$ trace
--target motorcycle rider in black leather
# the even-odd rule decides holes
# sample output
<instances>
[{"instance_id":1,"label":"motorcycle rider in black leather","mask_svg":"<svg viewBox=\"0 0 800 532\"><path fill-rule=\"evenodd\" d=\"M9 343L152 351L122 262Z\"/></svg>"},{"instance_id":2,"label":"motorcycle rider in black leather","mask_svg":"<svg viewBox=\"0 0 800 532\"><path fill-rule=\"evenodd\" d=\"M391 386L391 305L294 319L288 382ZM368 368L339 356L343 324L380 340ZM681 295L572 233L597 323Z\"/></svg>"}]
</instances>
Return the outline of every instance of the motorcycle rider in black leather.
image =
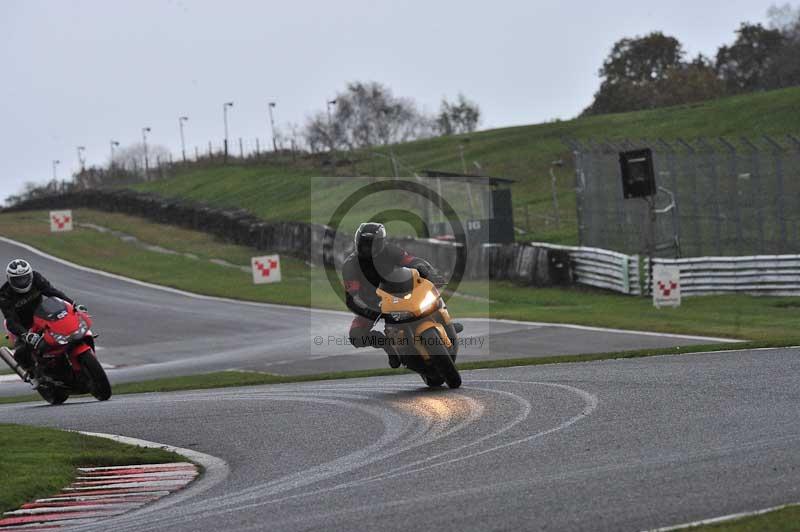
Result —
<instances>
[{"instance_id":1,"label":"motorcycle rider in black leather","mask_svg":"<svg viewBox=\"0 0 800 532\"><path fill-rule=\"evenodd\" d=\"M384 276L389 274L395 267L407 267L417 269L421 277L432 280L437 277L436 270L426 261L408 253L400 247L386 241L386 229L381 223L369 222L361 224L355 234L355 249L345 260L342 271L346 295L346 305L356 315L351 324L348 337L354 347L359 348L371 345L377 348L383 347L383 333L370 330L380 315L379 300L376 290ZM401 365L399 357L390 348L386 348L390 366L395 369Z\"/></svg>"},{"instance_id":2,"label":"motorcycle rider in black leather","mask_svg":"<svg viewBox=\"0 0 800 532\"><path fill-rule=\"evenodd\" d=\"M6 267L7 282L0 287L0 310L5 318L5 328L16 337L14 349L14 358L23 370L29 374L32 370L34 365L32 352L38 345L41 339L41 335L28 331L33 324L34 312L41 302L43 296L59 298L71 304L79 311L86 311L86 307L75 303L61 291L52 286L44 276L33 270L29 262L23 259L13 259Z\"/></svg>"}]
</instances>

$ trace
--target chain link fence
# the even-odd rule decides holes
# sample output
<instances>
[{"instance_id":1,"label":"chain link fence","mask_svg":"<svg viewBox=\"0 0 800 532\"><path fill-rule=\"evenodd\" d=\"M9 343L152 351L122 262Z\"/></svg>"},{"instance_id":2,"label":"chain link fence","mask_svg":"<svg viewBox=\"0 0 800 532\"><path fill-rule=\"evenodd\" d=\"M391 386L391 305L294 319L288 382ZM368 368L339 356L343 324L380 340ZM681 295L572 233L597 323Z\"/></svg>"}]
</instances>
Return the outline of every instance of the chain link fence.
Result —
<instances>
[{"instance_id":1,"label":"chain link fence","mask_svg":"<svg viewBox=\"0 0 800 532\"><path fill-rule=\"evenodd\" d=\"M581 245L613 250L630 254L647 253L653 238L656 257L728 256L796 253L800 248L800 139L791 134L779 139L764 136L759 138L675 140L626 140L621 142L566 140L575 156L578 228ZM618 152L649 147L653 152L658 193L649 204L645 199L624 199Z\"/></svg>"}]
</instances>

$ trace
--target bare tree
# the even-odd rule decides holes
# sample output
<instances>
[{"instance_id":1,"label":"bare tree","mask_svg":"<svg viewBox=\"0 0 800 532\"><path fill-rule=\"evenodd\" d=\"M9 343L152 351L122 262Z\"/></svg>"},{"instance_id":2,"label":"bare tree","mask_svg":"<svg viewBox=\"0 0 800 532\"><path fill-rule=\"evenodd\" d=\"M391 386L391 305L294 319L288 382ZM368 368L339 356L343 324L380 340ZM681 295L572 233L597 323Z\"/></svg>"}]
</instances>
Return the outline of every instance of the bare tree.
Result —
<instances>
[{"instance_id":1,"label":"bare tree","mask_svg":"<svg viewBox=\"0 0 800 532\"><path fill-rule=\"evenodd\" d=\"M440 134L445 135L465 133L471 133L476 129L480 121L481 112L477 103L467 100L463 94L459 94L456 102L451 103L444 99L441 104L440 111L436 119L436 128Z\"/></svg>"},{"instance_id":2,"label":"bare tree","mask_svg":"<svg viewBox=\"0 0 800 532\"><path fill-rule=\"evenodd\" d=\"M118 168L128 172L144 174L145 166L145 147L143 143L136 143L129 146L123 147L117 150L114 155L113 165ZM169 159L170 152L166 147L156 144L154 145L148 144L146 152L150 168L155 168L157 160L166 161Z\"/></svg>"},{"instance_id":3,"label":"bare tree","mask_svg":"<svg viewBox=\"0 0 800 532\"><path fill-rule=\"evenodd\" d=\"M412 99L394 96L390 88L377 82L353 82L348 84L345 91L337 94L335 113L329 118L326 112L318 112L307 120L304 132L305 141L313 153L324 148L333 149L356 149L401 142L422 138L433 134L433 120L423 114Z\"/></svg>"}]
</instances>

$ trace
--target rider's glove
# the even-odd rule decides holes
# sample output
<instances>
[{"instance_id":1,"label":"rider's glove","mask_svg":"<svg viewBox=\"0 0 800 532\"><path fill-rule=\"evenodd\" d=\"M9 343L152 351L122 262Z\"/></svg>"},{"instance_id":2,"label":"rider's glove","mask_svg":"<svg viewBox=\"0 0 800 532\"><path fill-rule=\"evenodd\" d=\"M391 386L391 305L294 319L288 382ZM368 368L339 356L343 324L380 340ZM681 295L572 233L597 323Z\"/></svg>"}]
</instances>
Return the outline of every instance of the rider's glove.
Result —
<instances>
[{"instance_id":1,"label":"rider's glove","mask_svg":"<svg viewBox=\"0 0 800 532\"><path fill-rule=\"evenodd\" d=\"M34 332L26 332L23 337L24 342L30 346L31 348L36 349L39 345L43 337L39 334Z\"/></svg>"},{"instance_id":2,"label":"rider's glove","mask_svg":"<svg viewBox=\"0 0 800 532\"><path fill-rule=\"evenodd\" d=\"M420 276L425 279L429 279L432 274L433 274L433 271L431 267L425 264L420 264L416 266L416 268Z\"/></svg>"},{"instance_id":3,"label":"rider's glove","mask_svg":"<svg viewBox=\"0 0 800 532\"><path fill-rule=\"evenodd\" d=\"M386 335L382 332L374 330L370 332L370 345L375 348L379 349L383 348L386 343Z\"/></svg>"},{"instance_id":4,"label":"rider's glove","mask_svg":"<svg viewBox=\"0 0 800 532\"><path fill-rule=\"evenodd\" d=\"M74 306L74 309L79 312L88 312L88 308L85 305L76 303Z\"/></svg>"}]
</instances>

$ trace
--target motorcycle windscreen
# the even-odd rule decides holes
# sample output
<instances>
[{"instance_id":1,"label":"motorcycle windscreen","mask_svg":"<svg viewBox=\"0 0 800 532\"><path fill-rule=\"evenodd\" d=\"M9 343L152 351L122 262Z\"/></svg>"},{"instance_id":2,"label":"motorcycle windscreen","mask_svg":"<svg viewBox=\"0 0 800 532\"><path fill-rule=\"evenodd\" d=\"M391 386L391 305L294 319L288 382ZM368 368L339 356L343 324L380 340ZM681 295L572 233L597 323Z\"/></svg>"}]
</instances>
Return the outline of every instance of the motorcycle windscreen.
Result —
<instances>
[{"instance_id":1,"label":"motorcycle windscreen","mask_svg":"<svg viewBox=\"0 0 800 532\"><path fill-rule=\"evenodd\" d=\"M48 322L46 326L54 332L67 335L77 330L80 326L80 321L78 317L75 313L71 313L67 303L58 298L52 297L45 297L37 308L34 313L35 317L41 320Z\"/></svg>"}]
</instances>

